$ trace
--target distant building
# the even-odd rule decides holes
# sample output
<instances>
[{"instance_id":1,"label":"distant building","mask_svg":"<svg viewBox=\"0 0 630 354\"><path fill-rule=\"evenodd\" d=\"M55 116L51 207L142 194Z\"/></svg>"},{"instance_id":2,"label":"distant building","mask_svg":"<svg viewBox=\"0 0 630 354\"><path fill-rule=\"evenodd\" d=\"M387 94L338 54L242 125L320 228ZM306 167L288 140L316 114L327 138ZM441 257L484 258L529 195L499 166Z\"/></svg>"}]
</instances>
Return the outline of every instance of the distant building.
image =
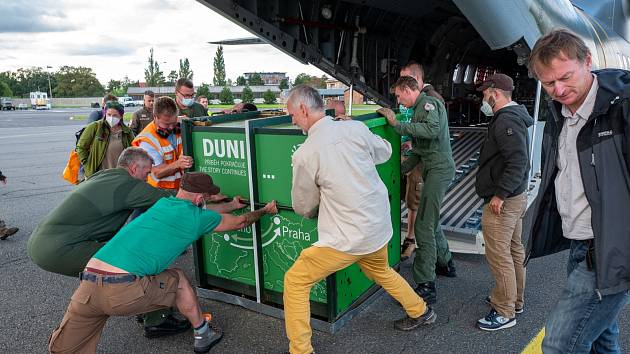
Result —
<instances>
[{"instance_id":1,"label":"distant building","mask_svg":"<svg viewBox=\"0 0 630 354\"><path fill-rule=\"evenodd\" d=\"M326 88L329 89L344 89L348 88L348 86L336 79L332 78L327 80L326 81Z\"/></svg>"},{"instance_id":2,"label":"distant building","mask_svg":"<svg viewBox=\"0 0 630 354\"><path fill-rule=\"evenodd\" d=\"M342 96L334 99L342 99L347 106L349 102L350 91L348 86L336 79L332 78L326 81L327 90L342 90L343 93L339 96ZM360 93L354 89L353 93L352 104L360 104L364 103L364 96ZM322 95L325 99L329 98Z\"/></svg>"},{"instance_id":3,"label":"distant building","mask_svg":"<svg viewBox=\"0 0 630 354\"><path fill-rule=\"evenodd\" d=\"M285 79L288 81L288 76L287 78L286 72L250 72L248 73L244 73L243 75L247 80L254 74L259 74L261 77L265 85L279 85L281 81Z\"/></svg>"},{"instance_id":4,"label":"distant building","mask_svg":"<svg viewBox=\"0 0 630 354\"><path fill-rule=\"evenodd\" d=\"M324 89L317 89L319 93L324 101L328 101L329 99L342 100L344 99L344 89L342 88L328 88Z\"/></svg>"},{"instance_id":5,"label":"distant building","mask_svg":"<svg viewBox=\"0 0 630 354\"><path fill-rule=\"evenodd\" d=\"M365 99L363 94L362 94L356 90L353 90L352 104L361 104L365 103ZM349 103L350 90L348 87L344 92L344 99L343 99L346 105L350 104Z\"/></svg>"}]
</instances>

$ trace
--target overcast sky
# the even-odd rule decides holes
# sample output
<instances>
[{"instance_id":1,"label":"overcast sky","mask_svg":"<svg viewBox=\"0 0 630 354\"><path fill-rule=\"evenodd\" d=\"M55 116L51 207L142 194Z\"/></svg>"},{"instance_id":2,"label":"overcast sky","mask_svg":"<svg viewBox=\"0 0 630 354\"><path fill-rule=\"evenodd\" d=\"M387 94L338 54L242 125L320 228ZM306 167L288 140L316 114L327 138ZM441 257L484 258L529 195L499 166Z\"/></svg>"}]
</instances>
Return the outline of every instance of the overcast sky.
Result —
<instances>
[{"instance_id":1,"label":"overcast sky","mask_svg":"<svg viewBox=\"0 0 630 354\"><path fill-rule=\"evenodd\" d=\"M194 73L193 80L197 86L203 82L212 84L213 60L218 46L206 43L212 41L252 36L250 33L194 0L110 0L106 1L88 0L35 0L9 1L1 0L0 5L0 71L14 71L22 67L41 67L52 66L54 71L63 65L91 67L104 86L110 79L120 80L126 75L132 80L143 81L150 48L154 47L154 56L165 76L172 70L179 70L179 59L188 58ZM271 46L266 45L223 46L227 77L233 80L244 72L259 71L272 71L287 72L292 78L302 72L321 76L323 72L311 65L304 65Z\"/></svg>"}]
</instances>

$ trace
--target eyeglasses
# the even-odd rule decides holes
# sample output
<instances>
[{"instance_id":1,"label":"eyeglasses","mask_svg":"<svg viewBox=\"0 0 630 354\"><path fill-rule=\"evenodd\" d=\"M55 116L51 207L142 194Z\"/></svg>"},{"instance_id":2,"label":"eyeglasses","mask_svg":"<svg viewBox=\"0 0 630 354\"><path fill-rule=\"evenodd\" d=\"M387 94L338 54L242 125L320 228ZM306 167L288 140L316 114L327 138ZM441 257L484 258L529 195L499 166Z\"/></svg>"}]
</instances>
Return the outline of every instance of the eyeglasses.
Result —
<instances>
[{"instance_id":1,"label":"eyeglasses","mask_svg":"<svg viewBox=\"0 0 630 354\"><path fill-rule=\"evenodd\" d=\"M182 92L178 90L177 92L185 98L193 98L195 97L195 93L194 93L187 95L183 94Z\"/></svg>"}]
</instances>

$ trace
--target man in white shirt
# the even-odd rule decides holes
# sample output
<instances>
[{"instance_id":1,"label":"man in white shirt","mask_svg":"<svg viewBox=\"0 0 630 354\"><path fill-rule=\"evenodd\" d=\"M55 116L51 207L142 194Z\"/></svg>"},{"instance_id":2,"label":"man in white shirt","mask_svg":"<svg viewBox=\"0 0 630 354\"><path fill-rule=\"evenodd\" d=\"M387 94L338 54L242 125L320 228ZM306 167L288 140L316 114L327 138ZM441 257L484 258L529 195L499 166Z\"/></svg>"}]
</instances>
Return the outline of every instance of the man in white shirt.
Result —
<instances>
[{"instance_id":1,"label":"man in white shirt","mask_svg":"<svg viewBox=\"0 0 630 354\"><path fill-rule=\"evenodd\" d=\"M303 85L298 85L291 90L287 102L287 110L294 124L298 125L308 137L293 156L292 205L296 213L310 218L318 216L318 241L312 246L303 250L294 264L287 272L284 279L284 296L285 324L292 354L312 353L309 300L309 294L312 286L329 275L357 262L365 275L380 285L393 297L402 304L408 316L395 322L395 328L402 330L410 330L435 322L436 314L398 273L389 267L387 253L387 244L392 235L392 228L387 190L377 173L375 165L386 162L391 156L391 144L370 132L365 123L349 120L337 120L325 115L324 104L316 89Z\"/></svg>"}]
</instances>

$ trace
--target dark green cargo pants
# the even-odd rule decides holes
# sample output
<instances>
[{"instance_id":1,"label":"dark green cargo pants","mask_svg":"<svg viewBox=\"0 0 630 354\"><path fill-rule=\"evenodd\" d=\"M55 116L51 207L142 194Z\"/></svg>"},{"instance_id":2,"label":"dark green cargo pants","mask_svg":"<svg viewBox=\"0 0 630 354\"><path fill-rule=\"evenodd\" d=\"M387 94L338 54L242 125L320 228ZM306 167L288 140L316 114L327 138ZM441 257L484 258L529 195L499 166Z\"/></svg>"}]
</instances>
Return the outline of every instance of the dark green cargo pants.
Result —
<instances>
[{"instance_id":1,"label":"dark green cargo pants","mask_svg":"<svg viewBox=\"0 0 630 354\"><path fill-rule=\"evenodd\" d=\"M435 268L436 263L441 266L446 266L452 257L446 240L441 228L440 221L440 209L447 189L454 176L454 169L445 166L445 168L434 168L425 166L423 175L424 183L419 202L419 206L415 221L414 231L417 247L412 269L413 276L416 283L422 283L432 281L436 279Z\"/></svg>"}]
</instances>

